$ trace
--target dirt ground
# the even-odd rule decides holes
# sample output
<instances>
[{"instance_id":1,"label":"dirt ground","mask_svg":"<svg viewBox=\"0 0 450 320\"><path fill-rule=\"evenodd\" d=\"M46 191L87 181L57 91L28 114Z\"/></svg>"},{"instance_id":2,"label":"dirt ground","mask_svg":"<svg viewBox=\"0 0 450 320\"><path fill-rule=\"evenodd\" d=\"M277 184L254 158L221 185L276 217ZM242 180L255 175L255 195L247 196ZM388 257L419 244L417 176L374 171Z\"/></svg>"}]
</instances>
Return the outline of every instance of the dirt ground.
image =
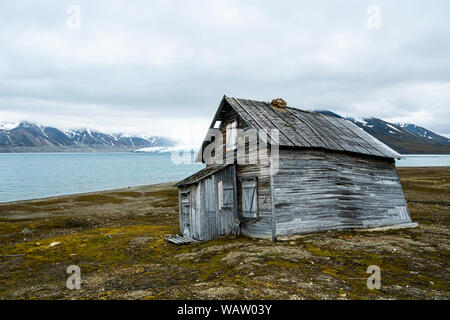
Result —
<instances>
[{"instance_id":1,"label":"dirt ground","mask_svg":"<svg viewBox=\"0 0 450 320\"><path fill-rule=\"evenodd\" d=\"M436 168L400 168L399 172L413 221L420 223L418 228L378 232L356 231L341 231L306 235L294 241L280 242L233 237L185 246L178 246L166 243L163 236L178 233L177 191L171 184L167 184L11 203L0 204L0 299L267 299L450 299L450 293L450 230L450 167ZM381 268L381 290L369 290L366 285L367 267L375 264ZM67 269L71 265L78 265L81 271L81 290L70 290L66 287Z\"/></svg>"}]
</instances>

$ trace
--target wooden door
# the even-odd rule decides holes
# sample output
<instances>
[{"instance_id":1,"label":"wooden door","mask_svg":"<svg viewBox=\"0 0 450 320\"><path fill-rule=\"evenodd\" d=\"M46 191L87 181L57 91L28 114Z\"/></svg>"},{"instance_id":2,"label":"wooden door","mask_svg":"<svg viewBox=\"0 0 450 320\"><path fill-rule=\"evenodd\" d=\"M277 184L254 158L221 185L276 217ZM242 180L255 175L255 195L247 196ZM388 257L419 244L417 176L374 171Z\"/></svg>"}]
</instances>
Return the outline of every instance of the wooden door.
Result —
<instances>
[{"instance_id":1,"label":"wooden door","mask_svg":"<svg viewBox=\"0 0 450 320\"><path fill-rule=\"evenodd\" d=\"M181 208L182 220L181 218L182 224L182 232L183 236L190 237L192 236L191 227L191 205L190 192L185 192L181 194Z\"/></svg>"}]
</instances>

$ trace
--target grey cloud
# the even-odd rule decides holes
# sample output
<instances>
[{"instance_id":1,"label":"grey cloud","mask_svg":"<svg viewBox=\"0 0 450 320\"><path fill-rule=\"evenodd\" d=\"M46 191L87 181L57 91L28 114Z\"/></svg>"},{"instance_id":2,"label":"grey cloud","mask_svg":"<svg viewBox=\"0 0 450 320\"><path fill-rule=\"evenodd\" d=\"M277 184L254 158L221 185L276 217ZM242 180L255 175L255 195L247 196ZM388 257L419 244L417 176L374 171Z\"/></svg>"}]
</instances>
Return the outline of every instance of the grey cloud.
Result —
<instances>
[{"instance_id":1,"label":"grey cloud","mask_svg":"<svg viewBox=\"0 0 450 320\"><path fill-rule=\"evenodd\" d=\"M198 119L205 128L223 94L265 100L281 96L294 106L306 108L325 108L362 117L373 116L402 121L411 121L443 134L450 134L450 95L445 92L450 87L450 32L446 14L450 9L449 1L376 1L382 12L381 30L366 29L367 8L373 2L357 1L318 1L314 3L295 1L256 1L75 1L81 9L81 29L72 31L65 27L67 5L72 3L61 1L37 1L31 4L27 1L4 2L0 8L0 116L27 117L56 125L81 124L85 121L94 126L120 130L120 126L139 132L165 134L169 136L176 134L169 119L174 119L178 126L187 126ZM148 126L137 118L153 123L158 119L159 126Z\"/></svg>"}]
</instances>

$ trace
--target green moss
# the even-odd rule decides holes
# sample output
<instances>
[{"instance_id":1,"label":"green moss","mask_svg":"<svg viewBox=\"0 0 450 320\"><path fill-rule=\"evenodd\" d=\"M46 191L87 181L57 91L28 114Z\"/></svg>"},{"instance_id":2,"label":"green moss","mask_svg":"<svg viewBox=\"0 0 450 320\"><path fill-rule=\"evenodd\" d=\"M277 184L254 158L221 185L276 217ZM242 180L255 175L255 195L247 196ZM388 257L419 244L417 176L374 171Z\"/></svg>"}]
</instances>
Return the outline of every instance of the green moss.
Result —
<instances>
[{"instance_id":1,"label":"green moss","mask_svg":"<svg viewBox=\"0 0 450 320\"><path fill-rule=\"evenodd\" d=\"M11 212L0 211L3 218L18 212L28 212L29 216L19 221L0 222L0 255L24 254L24 257L0 258L1 275L0 298L20 297L28 299L51 298L57 299L76 298L96 298L100 299L123 298L124 293L143 292L140 298L161 299L215 298L202 295L206 288L232 287L235 292L219 297L247 299L278 299L296 296L309 299L336 298L344 297L351 299L404 298L449 297L448 273L445 266L450 255L443 249L448 234L444 227L448 225L448 179L438 174L432 179L425 178L436 174L425 173L418 178L408 171L402 179L409 202L409 209L415 221L419 221L424 228L372 233L334 232L306 235L294 243L261 241L240 237L231 237L185 246L177 246L164 241L164 235L178 233L177 189L170 185L137 188L11 204L7 208ZM85 286L83 293L54 288L64 287L67 278L66 267L73 264L81 266L83 280L94 278L104 291L98 291L98 287ZM381 267L382 290L369 290L366 285L368 265L377 265ZM380 239L385 239L386 244L400 247L402 254L373 246ZM306 259L288 255L295 247L310 254ZM228 255L236 250L249 253L248 258L229 259ZM137 244L132 240L138 237L151 237L147 242ZM427 297L410 290L406 286L422 289ZM52 214L45 218L32 218L35 213ZM182 253L188 254L186 260L176 256ZM54 247L48 247L51 242L62 242ZM31 229L32 233L20 233L25 228ZM424 250L420 243L435 249ZM22 288L29 288L25 293Z\"/></svg>"},{"instance_id":2,"label":"green moss","mask_svg":"<svg viewBox=\"0 0 450 320\"><path fill-rule=\"evenodd\" d=\"M293 262L282 258L269 258L271 259L267 259L267 264L270 266L276 266L282 268L288 268L299 269L301 266L302 265L297 262Z\"/></svg>"}]
</instances>

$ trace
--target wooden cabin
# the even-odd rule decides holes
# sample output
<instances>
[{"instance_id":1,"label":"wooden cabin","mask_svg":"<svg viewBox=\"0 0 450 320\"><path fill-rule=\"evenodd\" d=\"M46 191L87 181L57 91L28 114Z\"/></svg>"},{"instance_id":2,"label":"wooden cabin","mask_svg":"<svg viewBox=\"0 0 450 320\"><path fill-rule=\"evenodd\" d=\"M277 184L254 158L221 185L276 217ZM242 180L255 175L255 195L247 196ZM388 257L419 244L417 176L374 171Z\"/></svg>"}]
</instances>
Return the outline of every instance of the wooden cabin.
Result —
<instances>
[{"instance_id":1,"label":"wooden cabin","mask_svg":"<svg viewBox=\"0 0 450 320\"><path fill-rule=\"evenodd\" d=\"M390 226L406 226L412 224L394 162L400 155L349 121L342 119L288 107L282 99L266 102L232 98L224 96L212 121L210 129L216 128L223 136L224 157L232 154L236 155L239 146L259 155L259 162L251 161L252 155L245 157L246 162L234 160L208 164L204 152L213 141L207 134L196 160L206 164L206 168L178 183L179 200L180 231L182 236L199 240L207 240L239 233L248 237L278 239L304 233L353 228L372 228ZM258 133L256 144L237 135L238 131L246 133L251 130ZM261 148L267 146L267 151L261 152Z\"/></svg>"}]
</instances>

